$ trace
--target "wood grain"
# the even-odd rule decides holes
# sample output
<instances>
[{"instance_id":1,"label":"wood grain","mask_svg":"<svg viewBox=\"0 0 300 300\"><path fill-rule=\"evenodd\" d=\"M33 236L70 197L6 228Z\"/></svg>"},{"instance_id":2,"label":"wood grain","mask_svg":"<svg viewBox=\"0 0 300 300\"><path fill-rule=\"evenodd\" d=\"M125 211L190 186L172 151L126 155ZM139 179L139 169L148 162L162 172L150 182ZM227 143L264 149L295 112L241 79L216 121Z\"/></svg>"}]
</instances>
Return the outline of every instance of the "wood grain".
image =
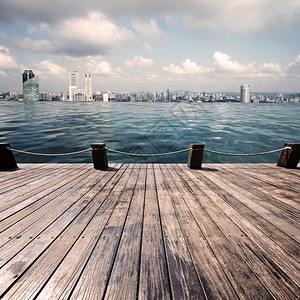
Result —
<instances>
[{"instance_id":1,"label":"wood grain","mask_svg":"<svg viewBox=\"0 0 300 300\"><path fill-rule=\"evenodd\" d=\"M106 170L95 170L92 164L19 164L20 169L12 172L0 172L0 299L10 299L213 299L300 299L300 207L299 189L300 169L279 168L272 164L203 164L201 170L192 170L181 164L113 164Z\"/></svg>"}]
</instances>

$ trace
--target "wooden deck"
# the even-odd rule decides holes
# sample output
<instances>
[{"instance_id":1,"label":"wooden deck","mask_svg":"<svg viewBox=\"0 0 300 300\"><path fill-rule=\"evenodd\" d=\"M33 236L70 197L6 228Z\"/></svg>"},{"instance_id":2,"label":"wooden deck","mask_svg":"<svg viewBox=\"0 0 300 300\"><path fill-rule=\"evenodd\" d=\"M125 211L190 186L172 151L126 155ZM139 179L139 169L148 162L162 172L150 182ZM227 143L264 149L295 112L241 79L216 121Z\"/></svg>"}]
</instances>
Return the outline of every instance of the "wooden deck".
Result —
<instances>
[{"instance_id":1,"label":"wooden deck","mask_svg":"<svg viewBox=\"0 0 300 300\"><path fill-rule=\"evenodd\" d=\"M277 167L273 164L205 164L202 170L190 170L184 165L121 164L113 165L106 171L95 170L91 164L20 164L21 170L0 173L0 298L11 299L104 299L300 299L300 169L286 169Z\"/></svg>"}]
</instances>

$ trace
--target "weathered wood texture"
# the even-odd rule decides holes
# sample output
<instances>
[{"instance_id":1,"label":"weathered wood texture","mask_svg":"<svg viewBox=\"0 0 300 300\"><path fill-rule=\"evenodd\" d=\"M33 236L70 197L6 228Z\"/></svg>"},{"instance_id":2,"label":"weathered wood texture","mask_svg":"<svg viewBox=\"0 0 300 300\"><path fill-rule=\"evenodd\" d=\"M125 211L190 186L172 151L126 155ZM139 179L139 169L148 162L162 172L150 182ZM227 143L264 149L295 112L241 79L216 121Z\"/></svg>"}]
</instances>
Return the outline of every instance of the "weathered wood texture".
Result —
<instances>
[{"instance_id":1,"label":"weathered wood texture","mask_svg":"<svg viewBox=\"0 0 300 300\"><path fill-rule=\"evenodd\" d=\"M193 170L182 164L115 164L104 170L97 170L90 164L20 164L18 172L0 172L0 298L7 299L272 299L300 299L300 226L299 169L283 169L270 164L206 164L199 170Z\"/></svg>"}]
</instances>

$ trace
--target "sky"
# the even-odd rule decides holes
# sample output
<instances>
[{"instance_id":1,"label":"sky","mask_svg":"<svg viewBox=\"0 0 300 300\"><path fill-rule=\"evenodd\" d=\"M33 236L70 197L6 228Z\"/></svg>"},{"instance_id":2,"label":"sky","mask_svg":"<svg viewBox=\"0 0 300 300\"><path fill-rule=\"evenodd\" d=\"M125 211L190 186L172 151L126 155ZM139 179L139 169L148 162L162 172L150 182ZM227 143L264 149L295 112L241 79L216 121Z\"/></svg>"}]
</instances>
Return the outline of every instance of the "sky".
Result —
<instances>
[{"instance_id":1,"label":"sky","mask_svg":"<svg viewBox=\"0 0 300 300\"><path fill-rule=\"evenodd\" d=\"M21 75L25 69L30 69L39 76L40 92L68 92L69 72L79 71L81 89L83 85L83 75L87 73L92 74L93 91L152 91L181 90L215 92L239 92L241 84L249 84L252 92L282 92L291 93L300 92L300 0L120 0L53 0L49 1L33 0L0 0L0 91L22 91Z\"/></svg>"}]
</instances>

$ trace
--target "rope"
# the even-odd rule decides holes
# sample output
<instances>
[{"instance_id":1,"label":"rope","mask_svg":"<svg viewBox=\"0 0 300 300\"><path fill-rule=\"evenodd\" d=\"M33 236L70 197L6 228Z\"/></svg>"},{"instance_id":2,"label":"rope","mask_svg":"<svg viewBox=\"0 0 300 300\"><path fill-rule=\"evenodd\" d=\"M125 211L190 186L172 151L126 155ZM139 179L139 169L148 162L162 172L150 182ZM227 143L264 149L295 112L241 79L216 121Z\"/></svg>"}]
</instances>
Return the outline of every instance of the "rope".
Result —
<instances>
[{"instance_id":1,"label":"rope","mask_svg":"<svg viewBox=\"0 0 300 300\"><path fill-rule=\"evenodd\" d=\"M210 152L216 154L226 155L231 156L253 156L262 155L278 152L283 151L281 150L291 149L291 147L285 147L283 148L274 150L265 152L258 153L246 154L240 154L226 153L215 151L207 149L204 149L204 151Z\"/></svg>"},{"instance_id":2,"label":"rope","mask_svg":"<svg viewBox=\"0 0 300 300\"><path fill-rule=\"evenodd\" d=\"M149 157L151 157L162 156L175 154L189 151L191 149L185 149L177 151L167 153L155 154L137 154L124 152L116 150L108 149L107 150L107 151L120 154L132 156Z\"/></svg>"},{"instance_id":3,"label":"rope","mask_svg":"<svg viewBox=\"0 0 300 300\"><path fill-rule=\"evenodd\" d=\"M90 151L92 150L91 148L75 152L59 154L52 154L40 153L36 153L24 151L11 148L8 148L9 150L17 152L24 154L34 155L41 156L63 156L74 155Z\"/></svg>"},{"instance_id":4,"label":"rope","mask_svg":"<svg viewBox=\"0 0 300 300\"><path fill-rule=\"evenodd\" d=\"M184 152L191 150L190 148L172 152L167 153L153 154L139 154L124 152L116 150L105 148L107 151L119 154L141 157L152 157L170 155L176 154ZM291 149L291 147L285 147L283 148L282 148L270 151L258 153L244 154L225 153L207 149L202 149L205 151L216 154L232 156L252 156L263 155L282 151L283 150ZM74 155L90 151L93 149L91 148L75 152L59 154L34 153L15 149L7 147L9 148L6 149L24 154L34 155L41 156L63 156Z\"/></svg>"}]
</instances>

